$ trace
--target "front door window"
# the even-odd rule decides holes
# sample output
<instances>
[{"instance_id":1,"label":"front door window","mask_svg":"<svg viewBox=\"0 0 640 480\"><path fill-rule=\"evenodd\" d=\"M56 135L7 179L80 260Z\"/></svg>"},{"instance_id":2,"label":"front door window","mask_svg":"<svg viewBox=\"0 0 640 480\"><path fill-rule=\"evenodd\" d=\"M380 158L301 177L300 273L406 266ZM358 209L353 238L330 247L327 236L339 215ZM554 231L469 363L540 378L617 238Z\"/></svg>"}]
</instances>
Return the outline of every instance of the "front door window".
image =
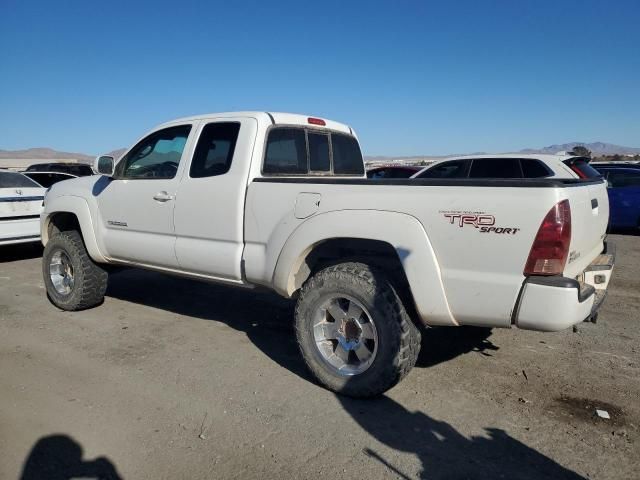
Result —
<instances>
[{"instance_id":1,"label":"front door window","mask_svg":"<svg viewBox=\"0 0 640 480\"><path fill-rule=\"evenodd\" d=\"M135 179L139 178L154 179L170 179L175 177L178 167L190 130L192 126L176 126L155 132L141 141L133 148L120 163L117 177L123 179Z\"/></svg>"}]
</instances>

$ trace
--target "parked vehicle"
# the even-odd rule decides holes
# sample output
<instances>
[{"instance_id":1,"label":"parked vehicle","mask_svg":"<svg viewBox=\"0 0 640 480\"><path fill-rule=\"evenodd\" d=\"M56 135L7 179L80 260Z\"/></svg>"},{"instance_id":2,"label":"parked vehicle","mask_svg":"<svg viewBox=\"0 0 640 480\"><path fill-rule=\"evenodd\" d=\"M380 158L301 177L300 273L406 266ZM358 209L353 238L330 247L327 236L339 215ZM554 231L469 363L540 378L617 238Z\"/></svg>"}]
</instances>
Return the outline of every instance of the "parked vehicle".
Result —
<instances>
[{"instance_id":1,"label":"parked vehicle","mask_svg":"<svg viewBox=\"0 0 640 480\"><path fill-rule=\"evenodd\" d=\"M55 172L66 173L77 176L89 176L95 174L90 165L77 163L65 163L61 162L59 163L54 162L50 163L45 163L30 165L25 172Z\"/></svg>"},{"instance_id":2,"label":"parked vehicle","mask_svg":"<svg viewBox=\"0 0 640 480\"><path fill-rule=\"evenodd\" d=\"M25 171L23 174L36 182L43 187L48 188L54 184L64 180L72 179L73 178L77 178L77 176L72 174L56 172L47 172Z\"/></svg>"},{"instance_id":3,"label":"parked vehicle","mask_svg":"<svg viewBox=\"0 0 640 480\"><path fill-rule=\"evenodd\" d=\"M497 155L484 155L453 157L437 161L412 176L412 178L505 178L511 179L530 178L595 178L599 176L598 172L589 165L590 158L572 155L528 154L501 154Z\"/></svg>"},{"instance_id":4,"label":"parked vehicle","mask_svg":"<svg viewBox=\"0 0 640 480\"><path fill-rule=\"evenodd\" d=\"M601 167L602 168L606 168L610 169L615 168L640 169L640 162L594 162L590 164L594 168L599 171Z\"/></svg>"},{"instance_id":5,"label":"parked vehicle","mask_svg":"<svg viewBox=\"0 0 640 480\"><path fill-rule=\"evenodd\" d=\"M0 245L12 244L38 241L40 237L40 214L43 209L42 205L44 197L45 189L32 180L20 173L0 169Z\"/></svg>"},{"instance_id":6,"label":"parked vehicle","mask_svg":"<svg viewBox=\"0 0 640 480\"><path fill-rule=\"evenodd\" d=\"M603 241L608 221L608 199L602 178L366 180L361 151L352 127L328 120L284 113L246 112L195 116L164 123L144 136L115 164L113 157L99 157L96 168L102 175L56 183L47 194L41 222L44 283L51 302L67 311L99 306L106 292L109 265L128 265L241 287L266 287L297 302L295 317L297 340L306 363L320 383L337 392L353 396L371 396L386 391L406 375L416 361L420 345L419 325L471 325L552 331L567 328L592 316L602 302L613 268L612 248Z\"/></svg>"},{"instance_id":7,"label":"parked vehicle","mask_svg":"<svg viewBox=\"0 0 640 480\"><path fill-rule=\"evenodd\" d=\"M366 174L367 178L379 179L400 178L409 178L423 168L418 166L386 166L382 167L378 167L368 170Z\"/></svg>"},{"instance_id":8,"label":"parked vehicle","mask_svg":"<svg viewBox=\"0 0 640 480\"><path fill-rule=\"evenodd\" d=\"M598 164L593 165L607 179L608 192L610 207L610 225L614 228L640 228L640 165L636 166L631 165L623 167Z\"/></svg>"}]
</instances>

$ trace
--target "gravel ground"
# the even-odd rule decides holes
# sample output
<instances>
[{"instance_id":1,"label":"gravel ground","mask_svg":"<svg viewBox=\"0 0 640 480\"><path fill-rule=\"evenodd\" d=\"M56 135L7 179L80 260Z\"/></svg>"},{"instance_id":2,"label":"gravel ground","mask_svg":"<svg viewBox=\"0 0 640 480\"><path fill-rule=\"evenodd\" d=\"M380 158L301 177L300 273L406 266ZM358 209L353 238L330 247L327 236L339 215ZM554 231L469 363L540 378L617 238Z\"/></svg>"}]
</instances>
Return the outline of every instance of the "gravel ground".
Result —
<instances>
[{"instance_id":1,"label":"gravel ground","mask_svg":"<svg viewBox=\"0 0 640 480\"><path fill-rule=\"evenodd\" d=\"M640 236L612 235L618 247L617 265L609 295L597 324L582 324L578 332L540 333L514 330L432 329L425 333L419 364L401 384L377 400L357 401L336 396L314 384L304 369L293 338L291 304L271 294L222 287L130 269L112 276L104 305L78 314L58 311L46 299L41 278L41 249L27 245L0 250L0 478L124 478L128 479L301 478L555 479L566 478L637 479L640 468L640 323ZM606 410L611 419L597 418L595 408ZM53 467L66 473L60 477L52 474Z\"/></svg>"}]
</instances>

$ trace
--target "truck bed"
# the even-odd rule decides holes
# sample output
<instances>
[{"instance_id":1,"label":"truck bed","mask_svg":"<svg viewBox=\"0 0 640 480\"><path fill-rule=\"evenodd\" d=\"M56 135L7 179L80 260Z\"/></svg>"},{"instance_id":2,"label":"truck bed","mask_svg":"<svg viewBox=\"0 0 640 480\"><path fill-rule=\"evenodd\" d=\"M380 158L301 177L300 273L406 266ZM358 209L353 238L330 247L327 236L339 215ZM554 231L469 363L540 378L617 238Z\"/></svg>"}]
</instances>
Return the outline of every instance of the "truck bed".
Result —
<instances>
[{"instance_id":1,"label":"truck bed","mask_svg":"<svg viewBox=\"0 0 640 480\"><path fill-rule=\"evenodd\" d=\"M367 224L382 232L398 228L391 218L403 216L417 221L422 228L421 239L415 231L406 231L406 245L398 252L406 271L410 271L420 249L427 249L433 257L437 270L427 284L409 281L424 323L452 325L460 324L505 327L511 326L515 306L525 278L523 272L532 244L544 217L555 204L567 198L570 202L573 227L570 250L572 255L565 268L565 275L575 279L602 251L608 216L608 203L603 180L561 179L422 179L410 180L400 179L378 180L342 178L317 178L269 177L254 179L249 186L246 202L245 233L246 245L244 255L247 280L268 285L273 281L276 268L272 253L281 250L296 236L304 234L305 223L314 229L314 235L321 234L323 223L329 239L338 234L360 236ZM426 279L429 266L422 264L415 267ZM305 201L313 202L304 208L304 215L299 214ZM430 304L446 305L446 309L429 307ZM348 222L340 229L336 228L340 222ZM443 302L435 301L438 296L444 298ZM597 208L591 208L594 198Z\"/></svg>"}]
</instances>

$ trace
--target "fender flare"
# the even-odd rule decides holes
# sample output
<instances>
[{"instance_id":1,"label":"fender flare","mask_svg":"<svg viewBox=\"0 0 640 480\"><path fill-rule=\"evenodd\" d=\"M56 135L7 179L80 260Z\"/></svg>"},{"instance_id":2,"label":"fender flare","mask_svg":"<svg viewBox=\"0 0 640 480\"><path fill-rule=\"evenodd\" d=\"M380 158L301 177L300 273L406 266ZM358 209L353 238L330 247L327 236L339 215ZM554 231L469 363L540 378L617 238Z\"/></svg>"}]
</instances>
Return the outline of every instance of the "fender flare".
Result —
<instances>
[{"instance_id":1,"label":"fender flare","mask_svg":"<svg viewBox=\"0 0 640 480\"><path fill-rule=\"evenodd\" d=\"M41 234L42 244L46 246L49 239L49 227L53 216L59 213L69 213L75 215L80 226L81 234L90 257L95 261L99 263L105 263L108 261L101 252L98 246L89 206L86 199L78 196L70 195L63 195L54 198L49 201L45 200L45 210L41 216Z\"/></svg>"},{"instance_id":2,"label":"fender flare","mask_svg":"<svg viewBox=\"0 0 640 480\"><path fill-rule=\"evenodd\" d=\"M299 287L300 281L296 277L309 253L317 246L326 240L344 238L354 238L383 241L389 244L395 249L409 283L417 311L423 323L431 325L457 325L448 305L437 259L428 236L421 223L414 217L403 213L375 210L340 210L315 215L297 227L287 239L280 253L274 271L272 282L273 288L283 296L290 297Z\"/></svg>"}]
</instances>

